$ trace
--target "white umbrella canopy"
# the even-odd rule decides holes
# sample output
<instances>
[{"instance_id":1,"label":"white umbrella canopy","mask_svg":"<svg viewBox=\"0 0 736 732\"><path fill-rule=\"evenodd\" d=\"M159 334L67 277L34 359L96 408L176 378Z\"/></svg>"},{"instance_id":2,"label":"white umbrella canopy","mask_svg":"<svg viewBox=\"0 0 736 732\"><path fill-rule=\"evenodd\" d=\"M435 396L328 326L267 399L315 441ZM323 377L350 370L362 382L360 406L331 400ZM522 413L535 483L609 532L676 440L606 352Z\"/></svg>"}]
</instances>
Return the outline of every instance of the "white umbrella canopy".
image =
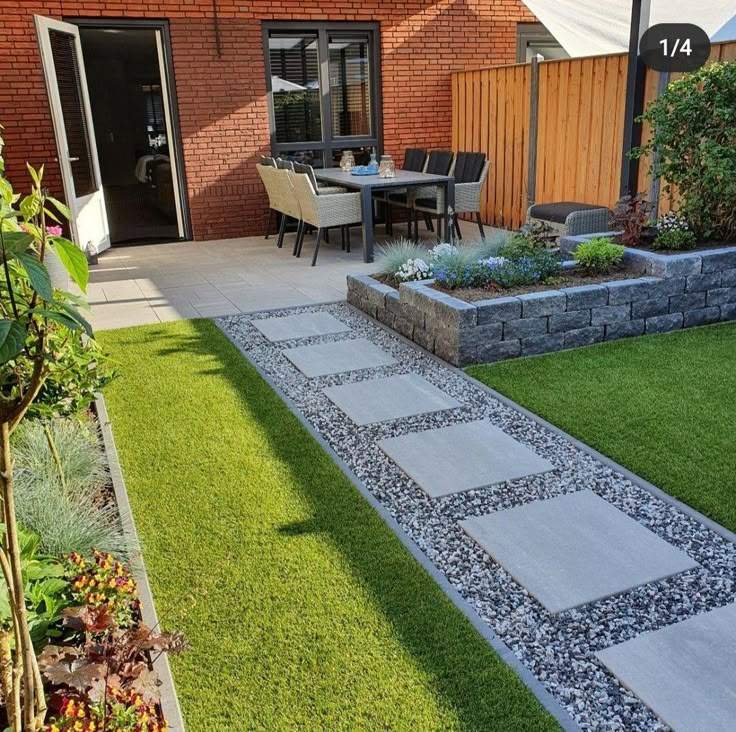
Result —
<instances>
[{"instance_id":1,"label":"white umbrella canopy","mask_svg":"<svg viewBox=\"0 0 736 732\"><path fill-rule=\"evenodd\" d=\"M632 0L527 0L523 1L571 56L576 57L623 52L628 50L631 19ZM663 23L692 23L699 26L712 38L736 12L736 0L651 0L648 26Z\"/></svg>"}]
</instances>

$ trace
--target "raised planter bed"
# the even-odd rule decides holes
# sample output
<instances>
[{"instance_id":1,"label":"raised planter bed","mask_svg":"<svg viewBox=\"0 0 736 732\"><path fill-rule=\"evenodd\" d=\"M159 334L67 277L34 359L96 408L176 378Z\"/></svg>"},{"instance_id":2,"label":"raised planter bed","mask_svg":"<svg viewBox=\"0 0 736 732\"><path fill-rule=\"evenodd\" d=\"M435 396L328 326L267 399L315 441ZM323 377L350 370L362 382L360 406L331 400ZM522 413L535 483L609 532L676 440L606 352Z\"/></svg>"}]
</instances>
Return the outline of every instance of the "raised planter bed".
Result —
<instances>
[{"instance_id":1,"label":"raised planter bed","mask_svg":"<svg viewBox=\"0 0 736 732\"><path fill-rule=\"evenodd\" d=\"M736 246L677 254L662 254L627 248L624 262L641 272L641 277L468 302L434 289L432 280L401 284L397 289L366 275L348 275L348 301L354 306L452 364L461 366L567 349L625 337L672 331L682 328L736 319ZM592 236L562 238L561 247L567 251Z\"/></svg>"}]
</instances>

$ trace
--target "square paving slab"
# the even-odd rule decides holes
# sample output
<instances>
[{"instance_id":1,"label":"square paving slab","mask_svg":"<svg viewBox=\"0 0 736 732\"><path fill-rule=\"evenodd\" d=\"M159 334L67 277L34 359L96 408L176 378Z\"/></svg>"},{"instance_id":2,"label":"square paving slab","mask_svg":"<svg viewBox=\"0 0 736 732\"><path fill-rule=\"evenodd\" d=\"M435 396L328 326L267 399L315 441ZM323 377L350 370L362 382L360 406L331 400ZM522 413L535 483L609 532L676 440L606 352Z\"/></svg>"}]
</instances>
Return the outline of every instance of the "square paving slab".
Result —
<instances>
[{"instance_id":1,"label":"square paving slab","mask_svg":"<svg viewBox=\"0 0 736 732\"><path fill-rule=\"evenodd\" d=\"M314 377L395 364L396 360L380 348L366 339L360 338L292 348L284 350L283 354L303 373L308 377Z\"/></svg>"},{"instance_id":2,"label":"square paving slab","mask_svg":"<svg viewBox=\"0 0 736 732\"><path fill-rule=\"evenodd\" d=\"M622 683L634 693L676 732L732 732L736 727L736 604L731 604L633 639L595 654Z\"/></svg>"},{"instance_id":3,"label":"square paving slab","mask_svg":"<svg viewBox=\"0 0 736 732\"><path fill-rule=\"evenodd\" d=\"M334 334L350 330L348 326L327 312L310 312L282 317L252 320L251 323L272 342Z\"/></svg>"},{"instance_id":4,"label":"square paving slab","mask_svg":"<svg viewBox=\"0 0 736 732\"><path fill-rule=\"evenodd\" d=\"M585 490L462 521L461 526L476 541L550 612L559 612L595 601L698 566L689 556L669 544L591 491Z\"/></svg>"},{"instance_id":5,"label":"square paving slab","mask_svg":"<svg viewBox=\"0 0 736 732\"><path fill-rule=\"evenodd\" d=\"M380 448L431 497L438 497L549 471L554 469L553 465L484 419L478 422L462 424L385 439L378 442Z\"/></svg>"},{"instance_id":6,"label":"square paving slab","mask_svg":"<svg viewBox=\"0 0 736 732\"><path fill-rule=\"evenodd\" d=\"M363 425L460 407L460 403L417 374L408 374L329 387L323 390L327 397L357 424Z\"/></svg>"}]
</instances>

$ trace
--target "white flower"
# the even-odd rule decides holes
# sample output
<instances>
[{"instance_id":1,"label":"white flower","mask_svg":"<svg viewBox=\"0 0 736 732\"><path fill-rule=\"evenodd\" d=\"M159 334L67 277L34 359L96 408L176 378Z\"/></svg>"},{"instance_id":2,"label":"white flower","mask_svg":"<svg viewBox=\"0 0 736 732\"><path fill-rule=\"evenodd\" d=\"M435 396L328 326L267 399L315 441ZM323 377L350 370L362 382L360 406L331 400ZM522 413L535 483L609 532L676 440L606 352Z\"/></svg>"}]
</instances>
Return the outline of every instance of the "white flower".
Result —
<instances>
[{"instance_id":1,"label":"white flower","mask_svg":"<svg viewBox=\"0 0 736 732\"><path fill-rule=\"evenodd\" d=\"M451 244L447 243L441 243L432 248L429 252L430 260L434 260L440 257L457 252L457 247Z\"/></svg>"},{"instance_id":2,"label":"white flower","mask_svg":"<svg viewBox=\"0 0 736 732\"><path fill-rule=\"evenodd\" d=\"M397 271L395 274L396 279L402 282L430 279L433 275L432 270L430 265L421 258L407 260Z\"/></svg>"}]
</instances>

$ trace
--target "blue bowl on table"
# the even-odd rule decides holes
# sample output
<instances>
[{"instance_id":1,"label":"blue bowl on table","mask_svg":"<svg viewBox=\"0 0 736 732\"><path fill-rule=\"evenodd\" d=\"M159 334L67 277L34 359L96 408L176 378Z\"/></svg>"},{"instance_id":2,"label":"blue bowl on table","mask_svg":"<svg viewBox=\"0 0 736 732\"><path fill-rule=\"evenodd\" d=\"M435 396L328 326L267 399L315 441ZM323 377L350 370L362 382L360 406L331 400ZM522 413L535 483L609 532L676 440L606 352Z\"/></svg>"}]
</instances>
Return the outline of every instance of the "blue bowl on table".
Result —
<instances>
[{"instance_id":1,"label":"blue bowl on table","mask_svg":"<svg viewBox=\"0 0 736 732\"><path fill-rule=\"evenodd\" d=\"M354 167L350 174L360 176L373 175L378 175L378 165L358 166Z\"/></svg>"}]
</instances>

